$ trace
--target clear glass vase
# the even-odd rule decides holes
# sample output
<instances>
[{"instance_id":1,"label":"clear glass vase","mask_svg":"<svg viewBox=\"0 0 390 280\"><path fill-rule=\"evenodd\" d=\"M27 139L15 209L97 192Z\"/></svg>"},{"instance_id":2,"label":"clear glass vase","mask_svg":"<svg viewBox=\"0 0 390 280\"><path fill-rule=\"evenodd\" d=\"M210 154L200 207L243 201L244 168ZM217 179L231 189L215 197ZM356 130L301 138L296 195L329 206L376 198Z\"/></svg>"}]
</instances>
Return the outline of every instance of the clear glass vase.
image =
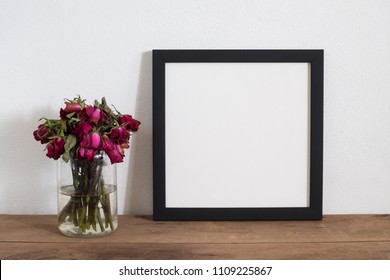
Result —
<instances>
[{"instance_id":1,"label":"clear glass vase","mask_svg":"<svg viewBox=\"0 0 390 280\"><path fill-rule=\"evenodd\" d=\"M71 158L66 164L61 158L58 162L58 227L61 233L68 236L77 237L88 237L103 236L113 232L118 228L117 207L117 181L116 164L111 164L108 158L103 152L94 157L93 161L74 159Z\"/></svg>"}]
</instances>

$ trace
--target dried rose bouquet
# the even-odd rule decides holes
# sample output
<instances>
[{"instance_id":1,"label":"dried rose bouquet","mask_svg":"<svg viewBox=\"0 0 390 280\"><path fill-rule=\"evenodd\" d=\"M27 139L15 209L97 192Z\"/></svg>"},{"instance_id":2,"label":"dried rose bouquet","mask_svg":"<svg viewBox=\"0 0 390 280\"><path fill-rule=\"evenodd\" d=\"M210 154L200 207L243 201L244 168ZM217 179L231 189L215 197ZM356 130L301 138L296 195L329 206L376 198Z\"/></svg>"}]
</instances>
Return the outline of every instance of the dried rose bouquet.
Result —
<instances>
[{"instance_id":1,"label":"dried rose bouquet","mask_svg":"<svg viewBox=\"0 0 390 280\"><path fill-rule=\"evenodd\" d=\"M70 162L73 181L73 192L67 204L59 211L58 222L59 227L65 222L70 222L82 232L93 229L95 231L103 232L108 228L113 231L112 219L108 194L104 192L105 183L102 174L104 166L103 156L107 155L112 164L123 162L124 150L130 147L129 144L131 133L138 130L140 122L127 114L123 115L114 108L114 110L109 107L104 97L101 102L95 101L93 105L88 105L80 96L71 100L65 99L66 107L60 109L60 119L52 119L42 118L45 122L39 125L33 134L35 139L46 145L47 156L56 160L62 157L63 161Z\"/></svg>"}]
</instances>

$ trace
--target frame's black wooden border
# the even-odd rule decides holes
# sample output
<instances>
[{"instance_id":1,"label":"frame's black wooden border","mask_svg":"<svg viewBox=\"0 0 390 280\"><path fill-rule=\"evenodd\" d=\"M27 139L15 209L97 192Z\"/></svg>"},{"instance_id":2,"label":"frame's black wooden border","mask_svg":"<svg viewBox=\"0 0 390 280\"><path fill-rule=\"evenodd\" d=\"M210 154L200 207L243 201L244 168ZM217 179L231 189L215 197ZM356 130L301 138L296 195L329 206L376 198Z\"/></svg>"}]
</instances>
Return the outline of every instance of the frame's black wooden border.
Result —
<instances>
[{"instance_id":1,"label":"frame's black wooden border","mask_svg":"<svg viewBox=\"0 0 390 280\"><path fill-rule=\"evenodd\" d=\"M153 57L153 185L153 220L299 220L322 219L322 185L323 163L323 50L153 50ZM165 64L170 62L278 62L306 62L311 64L311 79L310 114L311 118L310 125L310 207L281 208L167 208L165 202L165 163Z\"/></svg>"}]
</instances>

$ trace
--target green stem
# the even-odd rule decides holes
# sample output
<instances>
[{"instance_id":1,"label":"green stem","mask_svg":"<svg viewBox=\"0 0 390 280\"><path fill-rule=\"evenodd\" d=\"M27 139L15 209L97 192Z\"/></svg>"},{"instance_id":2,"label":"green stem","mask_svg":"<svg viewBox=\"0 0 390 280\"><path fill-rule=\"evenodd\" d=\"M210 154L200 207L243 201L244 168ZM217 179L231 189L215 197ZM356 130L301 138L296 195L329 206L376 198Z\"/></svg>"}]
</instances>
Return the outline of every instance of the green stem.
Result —
<instances>
[{"instance_id":1,"label":"green stem","mask_svg":"<svg viewBox=\"0 0 390 280\"><path fill-rule=\"evenodd\" d=\"M74 227L79 227L83 233L92 228L96 233L98 230L98 223L99 225L99 230L103 233L108 226L113 232L114 228L109 195L105 193L105 185L102 176L103 164L103 160L100 158L90 162L83 160L71 159L71 163L73 179L74 194L60 212L58 218L58 222L59 226L65 222L68 216L69 217L68 221L73 223ZM100 212L100 208L104 211Z\"/></svg>"},{"instance_id":2,"label":"green stem","mask_svg":"<svg viewBox=\"0 0 390 280\"><path fill-rule=\"evenodd\" d=\"M105 230L101 217L99 209L97 212L97 218L100 228L101 232L104 232Z\"/></svg>"},{"instance_id":3,"label":"green stem","mask_svg":"<svg viewBox=\"0 0 390 280\"><path fill-rule=\"evenodd\" d=\"M112 219L111 208L110 202L109 195L110 194L104 194L106 202L106 206L107 210L106 208L107 215L106 219L108 219L110 227L113 232L114 228Z\"/></svg>"}]
</instances>

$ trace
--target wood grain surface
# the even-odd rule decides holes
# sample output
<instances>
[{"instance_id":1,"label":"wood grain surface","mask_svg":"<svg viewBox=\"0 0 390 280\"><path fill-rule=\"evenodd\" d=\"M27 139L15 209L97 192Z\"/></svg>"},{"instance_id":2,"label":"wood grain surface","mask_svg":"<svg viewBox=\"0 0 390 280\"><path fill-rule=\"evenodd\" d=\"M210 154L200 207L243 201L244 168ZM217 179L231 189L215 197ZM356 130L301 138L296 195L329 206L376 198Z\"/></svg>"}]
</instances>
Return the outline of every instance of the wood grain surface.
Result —
<instances>
[{"instance_id":1,"label":"wood grain surface","mask_svg":"<svg viewBox=\"0 0 390 280\"><path fill-rule=\"evenodd\" d=\"M7 259L303 259L390 259L390 215L328 215L321 221L259 221L237 222L155 222L149 217L119 216L119 229L109 236L97 238L81 239L63 236L56 227L56 216L0 215L0 259Z\"/></svg>"}]
</instances>

